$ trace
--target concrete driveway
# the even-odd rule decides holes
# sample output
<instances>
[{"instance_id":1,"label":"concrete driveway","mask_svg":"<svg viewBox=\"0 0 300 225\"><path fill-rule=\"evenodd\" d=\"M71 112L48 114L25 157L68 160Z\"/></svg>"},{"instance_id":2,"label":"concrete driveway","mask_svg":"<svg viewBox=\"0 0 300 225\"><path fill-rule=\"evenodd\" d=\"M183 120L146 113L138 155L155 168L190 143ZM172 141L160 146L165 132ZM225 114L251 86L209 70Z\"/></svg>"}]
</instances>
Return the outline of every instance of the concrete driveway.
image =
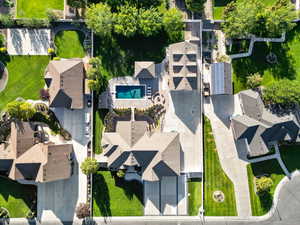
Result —
<instances>
[{"instance_id":1,"label":"concrete driveway","mask_svg":"<svg viewBox=\"0 0 300 225\"><path fill-rule=\"evenodd\" d=\"M174 91L169 94L169 106L166 112L163 127L163 131L166 132L176 131L180 133L180 141L183 153L182 158L182 171L187 172L202 172L202 128L201 103L201 98L199 93L195 91Z\"/></svg>"},{"instance_id":2,"label":"concrete driveway","mask_svg":"<svg viewBox=\"0 0 300 225\"><path fill-rule=\"evenodd\" d=\"M80 167L81 162L87 157L87 150L86 146L88 142L88 138L84 136L85 124L84 115L91 109L77 110L70 110L59 108L61 109L56 108L54 111L64 128L68 130L71 134L73 139L72 142L75 155L75 160L73 174L70 179L40 184L38 186L38 216L42 221L46 220L55 219L62 221L72 221L75 216L74 214L77 204L81 202L86 202L87 192L87 177L81 172Z\"/></svg>"}]
</instances>

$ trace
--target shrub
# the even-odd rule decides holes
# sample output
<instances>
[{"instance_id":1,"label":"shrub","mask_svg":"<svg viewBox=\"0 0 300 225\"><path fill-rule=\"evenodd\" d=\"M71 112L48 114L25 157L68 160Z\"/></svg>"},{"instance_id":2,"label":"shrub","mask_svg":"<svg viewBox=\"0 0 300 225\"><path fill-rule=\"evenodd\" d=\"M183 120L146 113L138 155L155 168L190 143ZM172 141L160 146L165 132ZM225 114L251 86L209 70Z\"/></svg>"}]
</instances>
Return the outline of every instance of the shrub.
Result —
<instances>
[{"instance_id":1,"label":"shrub","mask_svg":"<svg viewBox=\"0 0 300 225\"><path fill-rule=\"evenodd\" d=\"M30 212L29 210L26 214L26 218L29 219L34 219L35 215L35 213L30 210Z\"/></svg>"},{"instance_id":2,"label":"shrub","mask_svg":"<svg viewBox=\"0 0 300 225\"><path fill-rule=\"evenodd\" d=\"M2 207L0 207L0 218L9 218L10 217L9 212L6 208Z\"/></svg>"},{"instance_id":3,"label":"shrub","mask_svg":"<svg viewBox=\"0 0 300 225\"><path fill-rule=\"evenodd\" d=\"M203 8L203 4L205 3L205 0L185 0L186 5L187 9L193 12L197 12L199 13L201 12Z\"/></svg>"},{"instance_id":4,"label":"shrub","mask_svg":"<svg viewBox=\"0 0 300 225\"><path fill-rule=\"evenodd\" d=\"M11 0L4 0L4 6L6 7L10 7L10 8L14 7L14 2Z\"/></svg>"},{"instance_id":5,"label":"shrub","mask_svg":"<svg viewBox=\"0 0 300 225\"><path fill-rule=\"evenodd\" d=\"M90 216L90 209L89 204L84 203L80 203L76 208L76 215L79 219L83 219Z\"/></svg>"},{"instance_id":6,"label":"shrub","mask_svg":"<svg viewBox=\"0 0 300 225\"><path fill-rule=\"evenodd\" d=\"M7 48L5 47L1 47L0 49L0 53L6 53L7 52Z\"/></svg>"},{"instance_id":7,"label":"shrub","mask_svg":"<svg viewBox=\"0 0 300 225\"><path fill-rule=\"evenodd\" d=\"M246 84L248 86L246 87L253 88L251 89L259 87L261 84L263 79L259 73L255 73L249 76L247 76L247 80Z\"/></svg>"},{"instance_id":8,"label":"shrub","mask_svg":"<svg viewBox=\"0 0 300 225\"><path fill-rule=\"evenodd\" d=\"M118 170L117 175L119 178L124 178L125 177L125 173L124 170Z\"/></svg>"},{"instance_id":9,"label":"shrub","mask_svg":"<svg viewBox=\"0 0 300 225\"><path fill-rule=\"evenodd\" d=\"M12 15L8 14L0 14L0 22L3 27L9 27L15 24L14 20L13 19Z\"/></svg>"},{"instance_id":10,"label":"shrub","mask_svg":"<svg viewBox=\"0 0 300 225\"><path fill-rule=\"evenodd\" d=\"M87 175L97 172L97 171L99 167L99 165L95 158L89 158L89 157L85 159L82 163L80 167L82 171L85 175Z\"/></svg>"},{"instance_id":11,"label":"shrub","mask_svg":"<svg viewBox=\"0 0 300 225\"><path fill-rule=\"evenodd\" d=\"M3 34L0 34L0 47L1 47L5 46L6 42L5 37Z\"/></svg>"},{"instance_id":12,"label":"shrub","mask_svg":"<svg viewBox=\"0 0 300 225\"><path fill-rule=\"evenodd\" d=\"M48 48L47 52L48 50L48 54L53 55L55 54L55 50L52 48Z\"/></svg>"},{"instance_id":13,"label":"shrub","mask_svg":"<svg viewBox=\"0 0 300 225\"><path fill-rule=\"evenodd\" d=\"M258 194L261 194L265 192L269 192L271 187L272 187L273 183L272 179L268 177L262 176L264 177L258 178L256 180L256 189Z\"/></svg>"},{"instance_id":14,"label":"shrub","mask_svg":"<svg viewBox=\"0 0 300 225\"><path fill-rule=\"evenodd\" d=\"M62 58L59 57L55 57L52 59L58 61Z\"/></svg>"},{"instance_id":15,"label":"shrub","mask_svg":"<svg viewBox=\"0 0 300 225\"><path fill-rule=\"evenodd\" d=\"M32 104L29 103L24 101L11 101L13 102L8 103L6 107L6 110L10 117L16 119L27 121L33 117L36 112L36 111Z\"/></svg>"}]
</instances>

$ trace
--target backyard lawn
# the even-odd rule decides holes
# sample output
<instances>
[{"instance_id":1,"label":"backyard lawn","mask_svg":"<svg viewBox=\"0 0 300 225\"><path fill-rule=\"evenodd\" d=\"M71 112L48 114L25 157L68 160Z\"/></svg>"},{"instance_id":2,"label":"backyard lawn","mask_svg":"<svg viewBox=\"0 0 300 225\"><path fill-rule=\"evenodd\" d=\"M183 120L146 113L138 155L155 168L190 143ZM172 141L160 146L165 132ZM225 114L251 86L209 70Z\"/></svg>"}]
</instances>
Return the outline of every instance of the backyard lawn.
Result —
<instances>
[{"instance_id":1,"label":"backyard lawn","mask_svg":"<svg viewBox=\"0 0 300 225\"><path fill-rule=\"evenodd\" d=\"M210 123L210 122L205 116L204 123L204 155L205 171L206 171L204 179L204 194L205 216L237 216L236 201L235 202L234 186L231 180L227 176L222 169L219 159ZM223 202L216 202L213 198L213 193L216 191L223 191L225 198Z\"/></svg>"},{"instance_id":2,"label":"backyard lawn","mask_svg":"<svg viewBox=\"0 0 300 225\"><path fill-rule=\"evenodd\" d=\"M0 207L4 207L5 208L9 211L11 219L12 218L16 218L25 217L27 212L34 206L33 201L36 195L37 190L35 186L29 185L23 185L0 176Z\"/></svg>"},{"instance_id":3,"label":"backyard lawn","mask_svg":"<svg viewBox=\"0 0 300 225\"><path fill-rule=\"evenodd\" d=\"M188 193L189 193L188 197L189 201L188 200L189 215L192 216L197 216L201 205L202 203L202 199L201 180L193 179L189 181L188 182Z\"/></svg>"},{"instance_id":4,"label":"backyard lawn","mask_svg":"<svg viewBox=\"0 0 300 225\"><path fill-rule=\"evenodd\" d=\"M233 0L214 0L213 15L214 19L217 20L221 20L223 16L223 13L224 9L228 3L229 3ZM277 1L275 0L262 0L262 1L266 6L270 6L274 4ZM237 0L239 1L241 0Z\"/></svg>"},{"instance_id":5,"label":"backyard lawn","mask_svg":"<svg viewBox=\"0 0 300 225\"><path fill-rule=\"evenodd\" d=\"M64 0L17 0L17 18L46 18L47 16L47 10L49 9L60 10L64 10Z\"/></svg>"},{"instance_id":6,"label":"backyard lawn","mask_svg":"<svg viewBox=\"0 0 300 225\"><path fill-rule=\"evenodd\" d=\"M106 217L115 216L143 216L143 185L137 181L125 182L123 179L115 178L112 176L111 172L107 171L98 171L93 177L93 216L102 216Z\"/></svg>"},{"instance_id":7,"label":"backyard lawn","mask_svg":"<svg viewBox=\"0 0 300 225\"><path fill-rule=\"evenodd\" d=\"M255 216L260 216L265 214L271 209L273 201L273 197L276 187L281 180L285 175L278 162L275 158L271 160L263 161L262 162L254 163L247 165L247 169L249 186L251 202L252 215ZM273 181L273 185L271 189L269 194L264 195L263 197L258 197L260 196L256 194L255 189L255 179L254 181L255 176L269 176Z\"/></svg>"},{"instance_id":8,"label":"backyard lawn","mask_svg":"<svg viewBox=\"0 0 300 225\"><path fill-rule=\"evenodd\" d=\"M96 154L100 154L102 151L101 142L102 134L104 127L104 118L108 111L104 109L99 109L94 112L94 121L95 119L94 126L94 151Z\"/></svg>"},{"instance_id":9,"label":"backyard lawn","mask_svg":"<svg viewBox=\"0 0 300 225\"><path fill-rule=\"evenodd\" d=\"M61 58L83 58L85 55L85 51L83 45L85 34L81 32L77 31L62 31L55 35L55 45L57 49L57 55Z\"/></svg>"},{"instance_id":10,"label":"backyard lawn","mask_svg":"<svg viewBox=\"0 0 300 225\"><path fill-rule=\"evenodd\" d=\"M300 169L300 145L294 145L292 146L280 146L280 154L283 161L290 173L291 172L292 172Z\"/></svg>"},{"instance_id":11,"label":"backyard lawn","mask_svg":"<svg viewBox=\"0 0 300 225\"><path fill-rule=\"evenodd\" d=\"M0 111L5 107L7 103L14 100L18 97L21 97L25 99L38 99L40 89L44 87L44 73L45 69L48 64L49 60L48 56L10 56L5 57L0 57L0 59L6 66L8 70L9 76L8 83L4 91L0 92Z\"/></svg>"},{"instance_id":12,"label":"backyard lawn","mask_svg":"<svg viewBox=\"0 0 300 225\"><path fill-rule=\"evenodd\" d=\"M236 93L242 90L246 89L246 77L251 74L258 72L263 76L263 80L262 85L267 86L274 82L284 78L291 79L295 79L300 80L300 60L299 56L300 52L300 25L297 25L292 32L287 33L287 41L284 43L269 43L261 42L255 43L252 54L250 57L236 59L232 60L233 71L234 91ZM271 64L266 61L266 56L271 52L276 53L278 64Z\"/></svg>"}]
</instances>

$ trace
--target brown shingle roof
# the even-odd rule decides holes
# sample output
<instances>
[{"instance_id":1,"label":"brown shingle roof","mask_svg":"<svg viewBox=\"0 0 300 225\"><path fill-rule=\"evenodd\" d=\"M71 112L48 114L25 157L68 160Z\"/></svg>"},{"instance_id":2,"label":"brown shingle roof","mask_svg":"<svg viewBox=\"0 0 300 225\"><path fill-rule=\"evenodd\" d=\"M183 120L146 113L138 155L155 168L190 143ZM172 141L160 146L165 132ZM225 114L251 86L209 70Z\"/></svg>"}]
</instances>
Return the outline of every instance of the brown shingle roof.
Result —
<instances>
[{"instance_id":1,"label":"brown shingle roof","mask_svg":"<svg viewBox=\"0 0 300 225\"><path fill-rule=\"evenodd\" d=\"M51 61L47 68L46 77L47 84L49 84L50 104L51 107L62 107L76 109L82 109L84 104L83 101L84 77L84 68L82 60L70 59L69 60ZM48 80L51 79L51 81Z\"/></svg>"},{"instance_id":2,"label":"brown shingle roof","mask_svg":"<svg viewBox=\"0 0 300 225\"><path fill-rule=\"evenodd\" d=\"M0 145L0 161L11 159L13 162L9 172L9 177L14 180L23 179L27 179L39 182L45 182L63 179L70 177L71 169L71 165L69 160L69 156L72 151L72 144L57 144L50 142L44 142L43 138L37 138L43 136L35 131L37 126L45 126L44 124L27 122L22 122L18 123L12 123L11 128L11 135L8 141L9 145Z\"/></svg>"}]
</instances>

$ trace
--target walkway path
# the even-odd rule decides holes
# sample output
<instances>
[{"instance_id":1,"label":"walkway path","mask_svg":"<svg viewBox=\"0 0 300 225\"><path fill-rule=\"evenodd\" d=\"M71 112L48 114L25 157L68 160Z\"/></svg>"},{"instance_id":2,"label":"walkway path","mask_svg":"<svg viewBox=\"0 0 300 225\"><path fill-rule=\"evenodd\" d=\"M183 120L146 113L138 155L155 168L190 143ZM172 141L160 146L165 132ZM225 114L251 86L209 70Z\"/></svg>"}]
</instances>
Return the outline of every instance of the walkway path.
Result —
<instances>
[{"instance_id":1,"label":"walkway path","mask_svg":"<svg viewBox=\"0 0 300 225\"><path fill-rule=\"evenodd\" d=\"M219 111L218 108L222 109L223 107L221 106L217 108L210 102L204 104L204 110L205 114L210 120L213 132L215 139L221 165L224 171L228 176L234 184L236 201L238 214L239 217L246 218L251 216L250 197L249 192L247 172L246 168L247 162L239 159L234 141L233 135L231 129L227 127L225 123L222 120L228 119L226 110L222 111ZM220 101L222 105L226 104L227 98ZM220 114L222 118L220 120Z\"/></svg>"}]
</instances>

